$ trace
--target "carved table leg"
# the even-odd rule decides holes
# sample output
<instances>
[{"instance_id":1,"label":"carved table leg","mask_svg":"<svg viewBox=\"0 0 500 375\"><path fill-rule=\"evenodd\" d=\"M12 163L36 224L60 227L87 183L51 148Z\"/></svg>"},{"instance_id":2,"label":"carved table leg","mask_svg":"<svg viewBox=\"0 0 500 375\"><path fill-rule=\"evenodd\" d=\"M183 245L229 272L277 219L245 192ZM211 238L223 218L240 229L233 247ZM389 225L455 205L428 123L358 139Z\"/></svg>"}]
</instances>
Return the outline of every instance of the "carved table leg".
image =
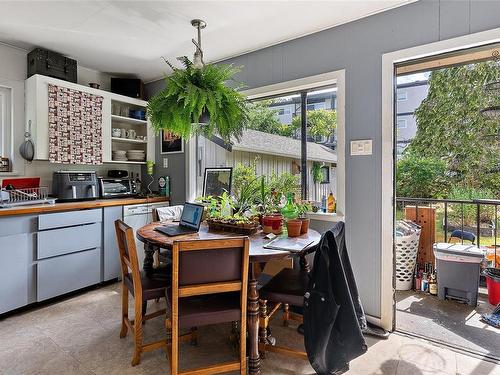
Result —
<instances>
[{"instance_id":1,"label":"carved table leg","mask_svg":"<svg viewBox=\"0 0 500 375\"><path fill-rule=\"evenodd\" d=\"M306 255L301 255L299 261L300 269L309 273L311 269L310 270L310 266L306 257Z\"/></svg>"},{"instance_id":2,"label":"carved table leg","mask_svg":"<svg viewBox=\"0 0 500 375\"><path fill-rule=\"evenodd\" d=\"M143 269L145 272L147 276L151 276L153 269L154 258L154 254L157 248L149 244L145 244L144 246L145 256L144 260Z\"/></svg>"},{"instance_id":3,"label":"carved table leg","mask_svg":"<svg viewBox=\"0 0 500 375\"><path fill-rule=\"evenodd\" d=\"M260 359L258 347L259 333L259 302L257 284L253 267L253 263L251 263L249 267L249 279L248 302L247 315L248 313L248 319L249 349L249 360L248 367L250 375L261 375L260 366Z\"/></svg>"}]
</instances>

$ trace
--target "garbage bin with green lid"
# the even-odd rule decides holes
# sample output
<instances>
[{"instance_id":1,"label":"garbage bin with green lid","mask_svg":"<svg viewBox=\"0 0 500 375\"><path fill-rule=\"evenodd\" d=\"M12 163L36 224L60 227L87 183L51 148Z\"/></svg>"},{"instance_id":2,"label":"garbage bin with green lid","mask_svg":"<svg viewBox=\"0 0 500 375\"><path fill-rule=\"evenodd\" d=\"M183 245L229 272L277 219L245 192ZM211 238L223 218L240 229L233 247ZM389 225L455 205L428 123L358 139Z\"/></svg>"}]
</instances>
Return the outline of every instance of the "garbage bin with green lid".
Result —
<instances>
[{"instance_id":1,"label":"garbage bin with green lid","mask_svg":"<svg viewBox=\"0 0 500 375\"><path fill-rule=\"evenodd\" d=\"M462 301L467 303L472 306L477 306L477 299L480 275L480 265L484 256L483 251L474 245L442 243L435 243L433 247L436 260L436 264L438 279L438 298L442 300L448 298Z\"/></svg>"}]
</instances>

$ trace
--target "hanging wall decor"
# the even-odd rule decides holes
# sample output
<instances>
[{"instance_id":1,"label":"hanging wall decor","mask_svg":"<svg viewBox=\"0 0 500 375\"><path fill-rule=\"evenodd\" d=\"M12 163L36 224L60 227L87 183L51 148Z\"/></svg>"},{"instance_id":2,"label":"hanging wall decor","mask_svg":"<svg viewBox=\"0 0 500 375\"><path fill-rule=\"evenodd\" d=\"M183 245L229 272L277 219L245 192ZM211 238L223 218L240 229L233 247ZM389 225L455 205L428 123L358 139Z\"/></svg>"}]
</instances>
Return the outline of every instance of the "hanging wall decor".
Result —
<instances>
[{"instance_id":1,"label":"hanging wall decor","mask_svg":"<svg viewBox=\"0 0 500 375\"><path fill-rule=\"evenodd\" d=\"M166 87L150 99L148 105L148 116L154 129L158 132L163 129L169 131L178 136L188 139L195 134L202 134L208 137L216 134L225 141L230 141L231 137L239 138L248 120L246 100L244 96L238 92L238 88L231 87L227 84L240 69L231 65L217 64L204 64L203 59L203 52L201 46L201 30L207 26L203 20L192 20L192 25L197 28L198 40L192 40L196 47L193 62L185 56L177 58L183 65L184 69L175 68L169 61L165 60L173 71L170 75L165 77Z\"/></svg>"},{"instance_id":2,"label":"hanging wall decor","mask_svg":"<svg viewBox=\"0 0 500 375\"><path fill-rule=\"evenodd\" d=\"M67 164L102 164L102 107L103 97L54 85L48 84L48 97L49 147L49 162Z\"/></svg>"}]
</instances>

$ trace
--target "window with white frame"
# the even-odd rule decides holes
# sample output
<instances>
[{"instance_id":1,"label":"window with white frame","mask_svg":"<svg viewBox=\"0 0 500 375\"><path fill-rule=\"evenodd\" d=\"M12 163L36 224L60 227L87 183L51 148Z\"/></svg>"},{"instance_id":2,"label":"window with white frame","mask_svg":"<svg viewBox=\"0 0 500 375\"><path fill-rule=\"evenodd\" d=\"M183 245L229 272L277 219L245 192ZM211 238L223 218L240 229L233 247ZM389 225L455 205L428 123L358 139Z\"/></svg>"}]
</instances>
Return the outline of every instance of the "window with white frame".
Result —
<instances>
[{"instance_id":1,"label":"window with white frame","mask_svg":"<svg viewBox=\"0 0 500 375\"><path fill-rule=\"evenodd\" d=\"M209 139L199 136L187 159L187 164L192 168L188 174L188 185L193 187L187 193L187 199L193 199L202 194L205 168L233 167L233 185L236 165L241 164L249 166L257 159L254 169L257 175L279 175L285 172L292 175L298 186L296 194L320 203L323 194L332 191L337 199L338 214L343 214L345 189L345 154L337 155L337 150L344 150L344 88L345 71L338 71L254 89L243 92L249 99L251 104L258 113L251 121L247 133L254 131L261 132L255 137L246 137L244 132L243 137L227 145L214 137ZM335 124L327 127L333 131L329 135L318 134L314 137L310 124L306 126L305 138L308 152L302 156L301 105L306 111L306 121L315 111L314 117L318 117L321 124L324 116L330 121L333 117ZM321 170L321 177L313 181L312 164L328 167ZM250 144L260 137L261 141L252 149ZM255 130L255 119L259 120L261 125ZM283 157L283 164L275 160ZM282 137L275 142L275 137ZM326 218L320 220L330 220Z\"/></svg>"}]
</instances>

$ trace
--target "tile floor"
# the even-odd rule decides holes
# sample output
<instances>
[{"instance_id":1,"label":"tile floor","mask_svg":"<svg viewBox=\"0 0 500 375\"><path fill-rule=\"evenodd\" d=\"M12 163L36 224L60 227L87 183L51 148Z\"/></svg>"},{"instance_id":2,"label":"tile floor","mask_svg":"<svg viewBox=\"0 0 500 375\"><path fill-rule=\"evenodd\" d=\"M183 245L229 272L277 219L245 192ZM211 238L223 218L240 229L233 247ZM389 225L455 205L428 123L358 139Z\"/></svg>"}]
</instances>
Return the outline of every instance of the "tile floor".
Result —
<instances>
[{"instance_id":1,"label":"tile floor","mask_svg":"<svg viewBox=\"0 0 500 375\"><path fill-rule=\"evenodd\" d=\"M102 374L168 374L168 363L163 352L157 351L144 354L140 365L134 368L130 364L133 346L132 338L119 339L120 305L119 284L113 284L74 296L59 302L0 319L0 375L45 374L83 375ZM366 354L352 362L348 375L425 375L429 374L438 375L454 374L495 375L500 374L500 366L455 352L420 340L394 334L387 340L367 339L370 347ZM199 346L193 347L187 343L181 345L181 365L183 369L230 359L236 352L228 340L230 325L199 328ZM314 370L305 362L270 353L262 364L262 374L313 374ZM296 334L293 328L282 328L277 320L273 325L273 334L280 343L300 348L302 337ZM155 339L164 335L162 319L149 320L145 327L145 337ZM155 303L151 303L150 311L156 308Z\"/></svg>"}]
</instances>

